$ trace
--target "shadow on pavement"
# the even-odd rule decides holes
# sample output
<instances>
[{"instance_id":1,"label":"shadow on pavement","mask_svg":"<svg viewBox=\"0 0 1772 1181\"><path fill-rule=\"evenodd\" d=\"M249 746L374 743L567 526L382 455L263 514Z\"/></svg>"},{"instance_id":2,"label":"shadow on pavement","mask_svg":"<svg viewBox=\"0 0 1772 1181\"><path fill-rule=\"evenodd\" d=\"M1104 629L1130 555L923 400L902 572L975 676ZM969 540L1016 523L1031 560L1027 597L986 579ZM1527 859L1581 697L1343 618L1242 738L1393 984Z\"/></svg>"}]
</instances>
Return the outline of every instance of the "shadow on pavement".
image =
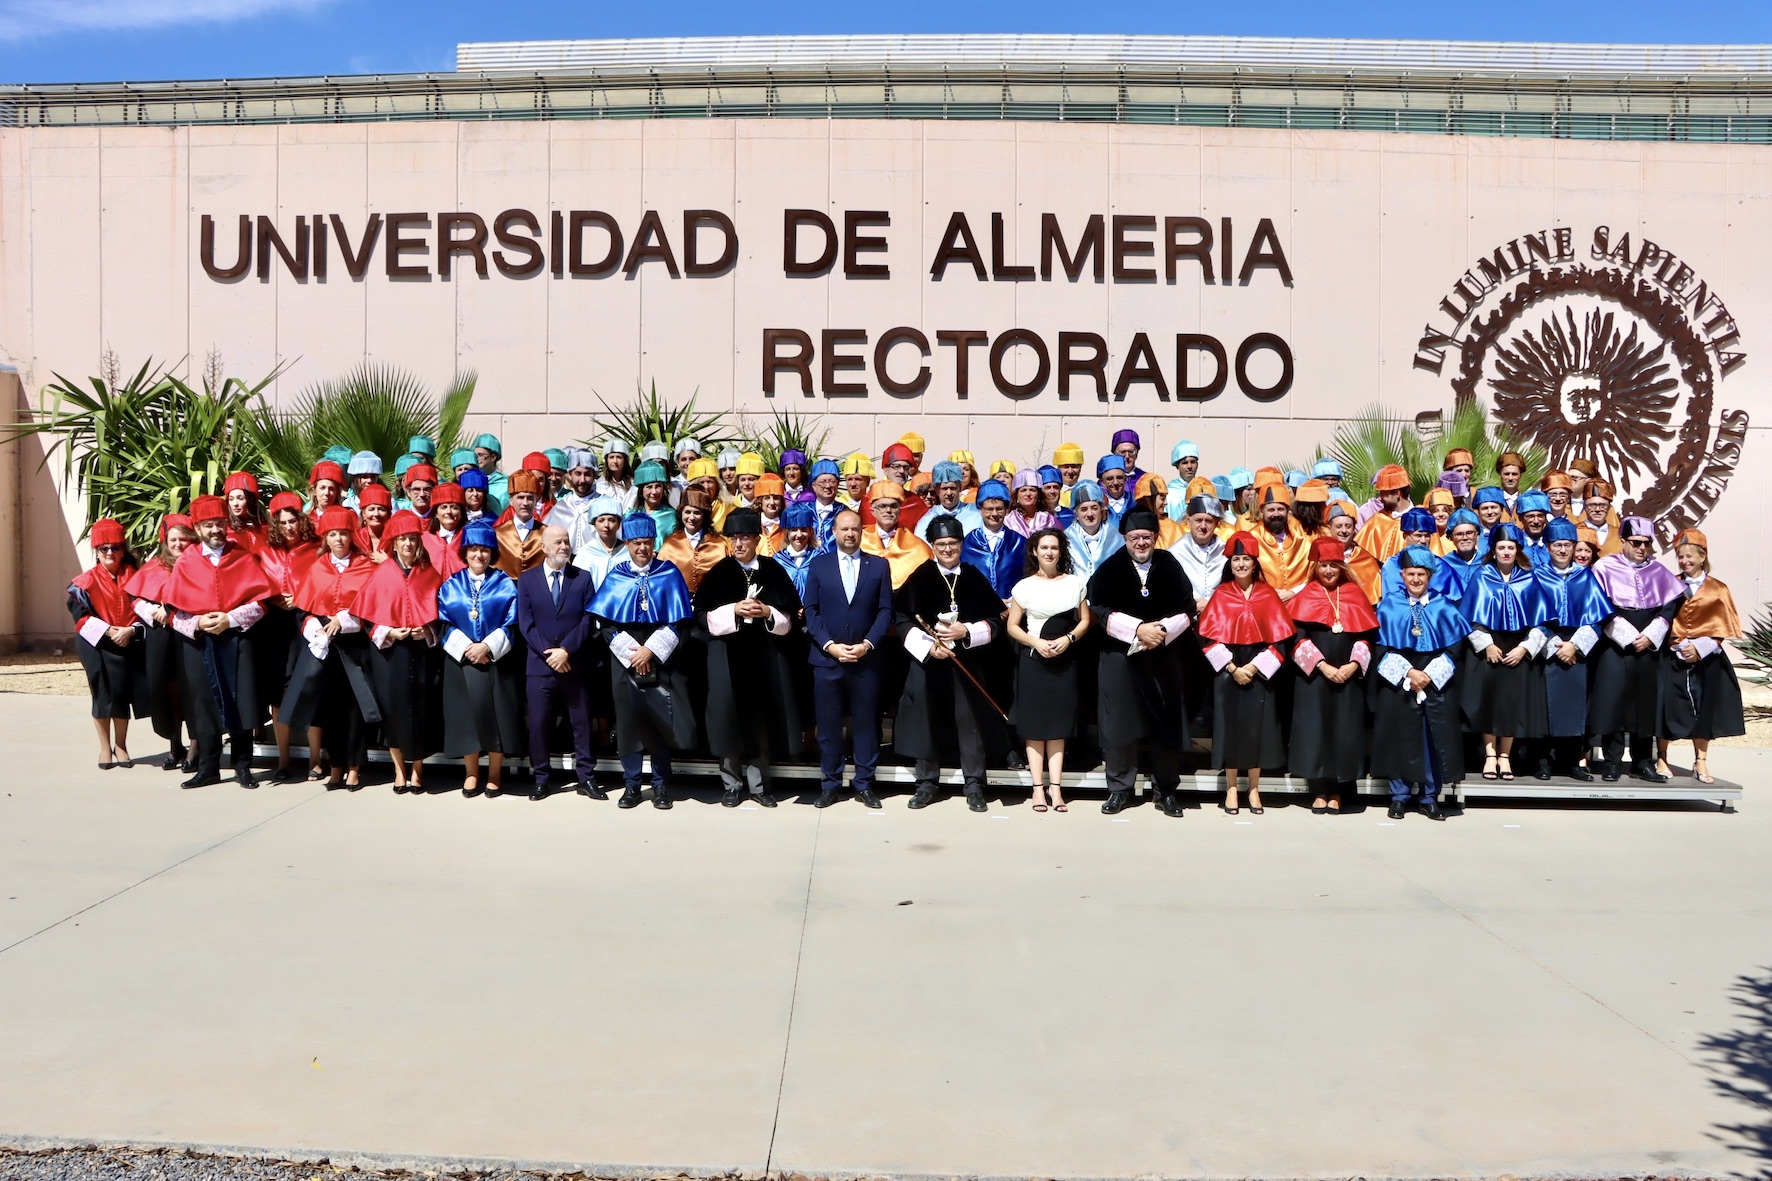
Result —
<instances>
[{"instance_id":1,"label":"shadow on pavement","mask_svg":"<svg viewBox=\"0 0 1772 1181\"><path fill-rule=\"evenodd\" d=\"M1714 1090L1752 1110L1752 1118L1739 1123L1716 1125L1711 1135L1732 1149L1762 1164L1756 1175L1772 1174L1772 969L1762 968L1755 974L1739 976L1730 992L1740 1024L1734 1031L1701 1037L1698 1048L1709 1057Z\"/></svg>"}]
</instances>

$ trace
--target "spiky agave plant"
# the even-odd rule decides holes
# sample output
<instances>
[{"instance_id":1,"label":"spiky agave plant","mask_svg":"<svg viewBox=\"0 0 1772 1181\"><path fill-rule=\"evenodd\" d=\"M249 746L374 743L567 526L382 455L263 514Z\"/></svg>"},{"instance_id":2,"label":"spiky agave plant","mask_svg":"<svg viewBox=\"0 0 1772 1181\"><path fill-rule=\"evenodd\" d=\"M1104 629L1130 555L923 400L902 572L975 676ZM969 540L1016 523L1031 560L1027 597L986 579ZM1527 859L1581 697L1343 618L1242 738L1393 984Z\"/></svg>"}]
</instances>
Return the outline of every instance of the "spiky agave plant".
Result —
<instances>
[{"instance_id":1,"label":"spiky agave plant","mask_svg":"<svg viewBox=\"0 0 1772 1181\"><path fill-rule=\"evenodd\" d=\"M247 470L262 478L267 475L251 429L252 408L264 388L279 374L276 369L252 386L237 378L206 379L199 390L148 360L128 378L115 371L79 384L59 374L40 391L40 408L30 421L4 428L0 442L35 436L46 440L44 465L60 452L63 475L84 498L87 522L106 516L120 521L134 549L152 545L161 515L186 509L197 496L219 492L230 471Z\"/></svg>"},{"instance_id":2,"label":"spiky agave plant","mask_svg":"<svg viewBox=\"0 0 1772 1181\"><path fill-rule=\"evenodd\" d=\"M1548 468L1548 452L1517 437L1505 423L1491 420L1481 404L1471 401L1460 404L1438 430L1422 430L1412 418L1373 404L1339 423L1329 443L1318 448L1311 460L1299 466L1308 471L1317 458L1332 457L1342 466L1342 485L1352 491L1370 489L1379 469L1392 463L1402 466L1410 477L1412 497L1418 502L1435 486L1441 474L1444 454L1457 447L1472 452L1475 485L1493 482L1495 457L1509 451L1517 452L1527 461L1522 487L1534 485Z\"/></svg>"},{"instance_id":3,"label":"spiky agave plant","mask_svg":"<svg viewBox=\"0 0 1772 1181\"><path fill-rule=\"evenodd\" d=\"M767 471L778 471L783 451L792 449L801 451L811 460L827 454L831 429L825 416L804 415L798 411L772 408L770 421L766 423L754 422L742 413L738 418L743 447L760 455Z\"/></svg>"},{"instance_id":4,"label":"spiky agave plant","mask_svg":"<svg viewBox=\"0 0 1772 1181\"><path fill-rule=\"evenodd\" d=\"M648 442L658 440L674 450L677 440L693 438L702 444L703 454L709 454L736 440L723 412L697 412L696 405L697 393L693 393L685 404L676 407L659 394L655 379L649 388L637 388L634 401L622 406L611 405L601 394L595 394L603 412L593 415L593 425L598 434L598 438L580 441L586 446L597 447L611 438L627 441L636 452Z\"/></svg>"},{"instance_id":5,"label":"spiky agave plant","mask_svg":"<svg viewBox=\"0 0 1772 1181\"><path fill-rule=\"evenodd\" d=\"M282 488L305 489L312 464L331 446L342 445L353 451L373 451L388 471L407 450L414 434L434 438L439 456L445 458L455 448L477 384L475 371L460 372L439 400L417 376L394 366L365 361L342 378L319 381L303 389L286 409L275 409L261 402L253 409L252 431L271 482Z\"/></svg>"},{"instance_id":6,"label":"spiky agave plant","mask_svg":"<svg viewBox=\"0 0 1772 1181\"><path fill-rule=\"evenodd\" d=\"M1763 684L1772 681L1772 608L1764 608L1751 618L1742 639L1734 645L1743 657L1752 662L1756 669L1748 677Z\"/></svg>"}]
</instances>

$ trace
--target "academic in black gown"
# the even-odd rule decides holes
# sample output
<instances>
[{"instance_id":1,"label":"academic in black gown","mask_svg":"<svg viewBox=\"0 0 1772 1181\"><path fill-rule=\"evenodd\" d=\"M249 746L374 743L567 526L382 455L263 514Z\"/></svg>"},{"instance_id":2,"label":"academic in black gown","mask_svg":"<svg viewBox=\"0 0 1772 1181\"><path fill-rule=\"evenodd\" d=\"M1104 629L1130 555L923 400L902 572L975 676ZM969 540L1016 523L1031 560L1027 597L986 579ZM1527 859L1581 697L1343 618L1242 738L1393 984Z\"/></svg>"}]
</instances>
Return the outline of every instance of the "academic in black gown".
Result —
<instances>
[{"instance_id":1,"label":"academic in black gown","mask_svg":"<svg viewBox=\"0 0 1772 1181\"><path fill-rule=\"evenodd\" d=\"M802 715L794 677L796 659L805 662L804 644L795 640L802 603L787 570L767 556L758 557L755 570L747 572L736 558L728 556L713 565L693 594L696 633L705 653L706 684L705 731L708 748L717 757L738 759L745 763L780 761L801 754L807 718ZM709 613L752 597L781 613L789 623L788 635L778 636L769 631L769 619L739 620L735 633L714 636L708 627Z\"/></svg>"},{"instance_id":2,"label":"academic in black gown","mask_svg":"<svg viewBox=\"0 0 1772 1181\"><path fill-rule=\"evenodd\" d=\"M973 683L950 665L959 662L992 690L1009 679L1003 673L1008 664L1002 642L1003 601L979 569L962 561L955 573L944 572L933 558L916 567L894 594L894 608L900 635L921 627L918 618L933 626L941 614L957 610L959 623L991 622L992 641L981 647L957 645L953 660L909 660L893 732L893 750L902 756L952 764L959 752L956 726L961 697L980 731L987 760L1000 760L1009 750L1011 741L1006 722ZM1000 704L1004 698L993 690L992 695Z\"/></svg>"},{"instance_id":3,"label":"academic in black gown","mask_svg":"<svg viewBox=\"0 0 1772 1181\"><path fill-rule=\"evenodd\" d=\"M1301 670L1294 680L1295 685L1290 742L1287 759L1290 774L1308 779L1345 783L1355 781L1364 773L1367 751L1368 690L1363 673L1337 685L1323 676L1320 666L1307 674ZM1321 653L1324 663L1337 668L1354 662L1354 645L1365 643L1369 654L1377 631L1335 632L1330 625L1304 620L1296 620L1301 642L1308 640Z\"/></svg>"},{"instance_id":4,"label":"academic in black gown","mask_svg":"<svg viewBox=\"0 0 1772 1181\"><path fill-rule=\"evenodd\" d=\"M1126 643L1104 637L1098 667L1100 742L1105 751L1141 743L1180 753L1190 748L1181 644L1190 641L1186 638L1129 656ZM1195 593L1178 560L1164 549L1152 550L1148 579L1142 588L1130 551L1123 548L1106 558L1090 580L1089 603L1104 633L1111 613L1125 614L1143 623L1182 614L1194 615Z\"/></svg>"},{"instance_id":5,"label":"academic in black gown","mask_svg":"<svg viewBox=\"0 0 1772 1181\"><path fill-rule=\"evenodd\" d=\"M482 753L525 754L529 741L521 698L525 677L527 651L517 632L518 595L515 582L504 571L492 567L476 587L471 574L464 568L445 579L438 595L443 654L441 662L443 753L452 759ZM456 657L455 652L475 643L504 646L504 653L481 665Z\"/></svg>"}]
</instances>

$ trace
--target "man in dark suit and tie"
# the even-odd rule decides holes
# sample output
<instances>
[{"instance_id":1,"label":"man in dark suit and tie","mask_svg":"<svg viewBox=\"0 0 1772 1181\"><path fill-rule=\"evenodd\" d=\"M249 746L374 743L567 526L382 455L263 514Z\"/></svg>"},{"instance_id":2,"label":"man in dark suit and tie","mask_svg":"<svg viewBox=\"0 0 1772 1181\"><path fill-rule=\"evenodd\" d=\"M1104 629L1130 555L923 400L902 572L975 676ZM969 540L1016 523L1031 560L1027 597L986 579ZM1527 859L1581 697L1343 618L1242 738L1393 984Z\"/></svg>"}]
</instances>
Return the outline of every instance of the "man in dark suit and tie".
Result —
<instances>
[{"instance_id":1,"label":"man in dark suit and tie","mask_svg":"<svg viewBox=\"0 0 1772 1181\"><path fill-rule=\"evenodd\" d=\"M578 791L595 799L607 799L606 791L596 785L588 681L595 650L589 644L594 622L585 610L595 590L593 576L573 564L569 532L553 525L543 530L544 562L522 573L517 580L519 629L527 645L527 708L530 739L530 758L535 778L531 799L542 800L550 793L549 730L562 707L566 711L572 731Z\"/></svg>"},{"instance_id":2,"label":"man in dark suit and tie","mask_svg":"<svg viewBox=\"0 0 1772 1181\"><path fill-rule=\"evenodd\" d=\"M827 807L835 801L841 788L845 758L842 731L843 714L849 713L855 770L855 797L871 810L883 807L873 790L878 757L880 720L879 711L883 659L880 650L893 619L891 573L887 560L861 551L862 520L856 512L844 509L835 517L832 546L810 562L803 598L807 631L811 639L811 660L822 767L822 792L815 806Z\"/></svg>"}]
</instances>

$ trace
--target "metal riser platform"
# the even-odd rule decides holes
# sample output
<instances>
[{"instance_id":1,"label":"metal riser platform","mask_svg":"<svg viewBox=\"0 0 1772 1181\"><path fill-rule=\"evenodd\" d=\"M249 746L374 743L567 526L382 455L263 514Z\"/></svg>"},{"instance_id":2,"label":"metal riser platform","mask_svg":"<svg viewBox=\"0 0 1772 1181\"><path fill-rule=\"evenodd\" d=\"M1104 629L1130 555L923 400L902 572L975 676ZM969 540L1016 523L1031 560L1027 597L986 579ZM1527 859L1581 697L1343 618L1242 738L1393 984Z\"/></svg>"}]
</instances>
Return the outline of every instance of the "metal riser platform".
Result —
<instances>
[{"instance_id":1,"label":"metal riser platform","mask_svg":"<svg viewBox=\"0 0 1772 1181\"><path fill-rule=\"evenodd\" d=\"M1683 776L1661 785L1625 778L1614 784L1560 777L1544 781L1529 777L1511 781L1468 780L1442 789L1443 798L1460 803L1476 799L1532 799L1582 801L1676 801L1716 803L1724 811L1735 811L1734 804L1743 798L1742 785L1724 780L1706 786ZM1309 795L1315 790L1304 780L1286 775L1262 776L1260 790L1266 794ZM1208 794L1223 794L1223 774L1208 771L1181 775L1180 790ZM823 773L815 763L781 763L770 768L773 780L818 781ZM717 778L718 763L707 759L673 759L675 776ZM1100 769L1063 775L1064 789L1108 790L1104 774ZM876 770L877 783L910 785L916 781L912 766L882 762ZM1027 772L992 769L986 780L994 788L1030 789ZM1356 793L1362 796L1389 797L1388 781L1366 778L1356 781ZM595 770L602 775L620 775L621 769L617 759L598 759ZM957 788L964 782L958 769L944 769L940 782ZM437 757L426 759L426 766L462 766L462 759ZM276 758L275 745L256 744L255 759ZM569 756L556 756L551 763L556 770L572 771L574 760ZM392 760L384 748L370 751L370 762L388 763ZM505 766L528 768L528 758L509 755ZM1150 777L1140 774L1137 791L1141 796L1150 790ZM307 747L291 745L291 758L306 760Z\"/></svg>"}]
</instances>

